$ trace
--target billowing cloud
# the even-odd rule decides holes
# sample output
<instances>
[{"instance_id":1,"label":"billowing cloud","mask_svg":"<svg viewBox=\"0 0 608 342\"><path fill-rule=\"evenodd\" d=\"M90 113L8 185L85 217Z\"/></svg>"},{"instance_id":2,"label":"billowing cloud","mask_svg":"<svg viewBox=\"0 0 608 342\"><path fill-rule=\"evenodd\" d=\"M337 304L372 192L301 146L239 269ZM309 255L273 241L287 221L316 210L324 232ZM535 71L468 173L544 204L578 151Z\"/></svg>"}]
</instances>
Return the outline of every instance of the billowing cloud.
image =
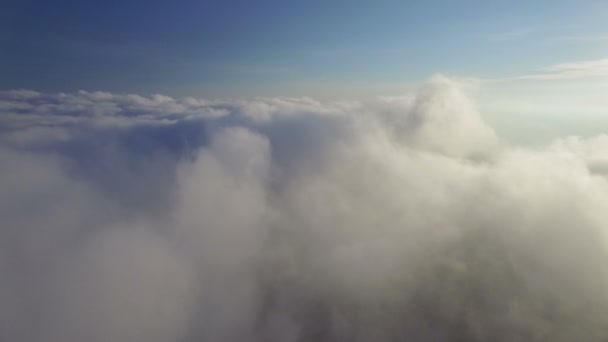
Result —
<instances>
[{"instance_id":1,"label":"billowing cloud","mask_svg":"<svg viewBox=\"0 0 608 342\"><path fill-rule=\"evenodd\" d=\"M495 135L457 82L437 75L415 95L362 102L323 103L309 98L261 98L245 100L175 99L159 95L148 97L104 93L44 94L28 91L0 92L0 223L0 338L12 341L402 341L604 341L608 336L608 294L606 210L608 206L608 137L562 139L542 148L527 149L508 145Z\"/></svg>"}]
</instances>

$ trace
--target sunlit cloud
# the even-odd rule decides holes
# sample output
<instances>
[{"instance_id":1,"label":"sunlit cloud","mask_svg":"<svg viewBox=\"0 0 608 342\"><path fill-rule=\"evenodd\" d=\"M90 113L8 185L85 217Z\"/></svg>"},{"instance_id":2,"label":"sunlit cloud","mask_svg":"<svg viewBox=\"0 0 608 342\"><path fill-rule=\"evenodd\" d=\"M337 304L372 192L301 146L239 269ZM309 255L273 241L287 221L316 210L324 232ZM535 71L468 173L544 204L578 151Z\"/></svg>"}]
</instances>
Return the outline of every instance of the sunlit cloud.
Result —
<instances>
[{"instance_id":1,"label":"sunlit cloud","mask_svg":"<svg viewBox=\"0 0 608 342\"><path fill-rule=\"evenodd\" d=\"M470 96L468 83L436 75L415 93L364 101L324 102L309 98L265 98L218 100L89 92L54 94L26 91L1 92L0 181L0 325L3 338L13 341L77 342L81 341L152 342L197 341L450 341L457 337L467 341L560 340L605 341L608 309L607 235L604 213L608 204L608 136L563 138L539 148L515 147L502 140L484 120Z\"/></svg>"}]
</instances>

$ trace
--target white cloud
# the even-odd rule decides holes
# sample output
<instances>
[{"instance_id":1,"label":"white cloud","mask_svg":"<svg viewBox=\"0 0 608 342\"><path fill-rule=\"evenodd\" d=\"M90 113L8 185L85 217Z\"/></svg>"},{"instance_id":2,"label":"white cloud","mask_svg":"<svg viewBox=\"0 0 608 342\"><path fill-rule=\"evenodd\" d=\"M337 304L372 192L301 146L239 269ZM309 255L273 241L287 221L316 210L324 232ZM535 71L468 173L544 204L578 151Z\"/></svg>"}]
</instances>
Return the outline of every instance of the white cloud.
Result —
<instances>
[{"instance_id":1,"label":"white cloud","mask_svg":"<svg viewBox=\"0 0 608 342\"><path fill-rule=\"evenodd\" d=\"M608 59L601 59L597 60L562 63L543 68L539 73L521 76L515 79L528 80L551 80L574 79L597 77L608 77Z\"/></svg>"},{"instance_id":2,"label":"white cloud","mask_svg":"<svg viewBox=\"0 0 608 342\"><path fill-rule=\"evenodd\" d=\"M537 149L516 148L501 141L483 120L459 83L438 75L414 95L365 102L325 103L308 98L261 98L246 100L209 100L80 92L76 94L0 93L0 100L10 103L2 109L0 163L0 287L0 333L10 341L323 341L340 340L363 341L417 340L422 341L605 340L608 311L607 233L604 214L608 204L608 137L589 139L567 138ZM177 155L169 158L157 151L165 149Z\"/></svg>"},{"instance_id":3,"label":"white cloud","mask_svg":"<svg viewBox=\"0 0 608 342\"><path fill-rule=\"evenodd\" d=\"M560 37L559 40L564 41L570 42L585 43L591 43L595 44L604 42L608 41L608 34L604 33L599 33L597 34L574 35Z\"/></svg>"},{"instance_id":4,"label":"white cloud","mask_svg":"<svg viewBox=\"0 0 608 342\"><path fill-rule=\"evenodd\" d=\"M519 28L521 29L509 30L511 31L500 32L482 35L487 39L493 42L499 42L514 41L521 40L527 38L537 32L538 30L530 28Z\"/></svg>"}]
</instances>

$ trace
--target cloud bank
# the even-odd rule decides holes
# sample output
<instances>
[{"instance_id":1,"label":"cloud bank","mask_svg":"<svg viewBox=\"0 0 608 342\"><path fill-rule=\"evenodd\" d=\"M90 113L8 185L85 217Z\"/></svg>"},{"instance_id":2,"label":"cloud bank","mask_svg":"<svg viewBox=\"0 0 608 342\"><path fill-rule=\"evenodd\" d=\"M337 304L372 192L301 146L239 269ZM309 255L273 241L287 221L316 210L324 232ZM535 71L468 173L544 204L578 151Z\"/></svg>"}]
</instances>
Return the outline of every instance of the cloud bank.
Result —
<instances>
[{"instance_id":1,"label":"cloud bank","mask_svg":"<svg viewBox=\"0 0 608 342\"><path fill-rule=\"evenodd\" d=\"M414 95L363 102L322 103L309 98L264 98L244 100L175 99L159 95L148 97L105 93L45 94L29 91L7 91L0 94L0 339L10 341L518 341L604 341L608 336L608 289L606 211L608 207L608 135L586 140L567 137L542 148L528 149L510 146L495 135L457 82L437 75Z\"/></svg>"}]
</instances>

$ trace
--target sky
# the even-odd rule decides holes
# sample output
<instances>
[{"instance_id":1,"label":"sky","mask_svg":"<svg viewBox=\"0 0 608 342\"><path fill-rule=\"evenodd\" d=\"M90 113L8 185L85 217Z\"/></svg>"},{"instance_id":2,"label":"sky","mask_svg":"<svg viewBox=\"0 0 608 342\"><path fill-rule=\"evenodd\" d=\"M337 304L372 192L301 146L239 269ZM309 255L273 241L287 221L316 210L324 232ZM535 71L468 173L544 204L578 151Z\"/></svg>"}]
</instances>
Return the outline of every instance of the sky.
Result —
<instances>
[{"instance_id":1,"label":"sky","mask_svg":"<svg viewBox=\"0 0 608 342\"><path fill-rule=\"evenodd\" d=\"M332 98L404 92L436 73L466 78L497 79L523 77L548 72L542 69L565 63L602 60L608 56L608 4L604 1L520 1L437 1L319 1L245 1L239 0L117 1L77 1L3 0L0 29L0 89L29 89L54 92L82 90L206 97L303 95ZM605 64L600 73L607 74Z\"/></svg>"},{"instance_id":2,"label":"sky","mask_svg":"<svg viewBox=\"0 0 608 342\"><path fill-rule=\"evenodd\" d=\"M228 1L54 1L0 0L0 340L23 342L156 342L459 341L608 342L608 95L608 2L604 1Z\"/></svg>"}]
</instances>

